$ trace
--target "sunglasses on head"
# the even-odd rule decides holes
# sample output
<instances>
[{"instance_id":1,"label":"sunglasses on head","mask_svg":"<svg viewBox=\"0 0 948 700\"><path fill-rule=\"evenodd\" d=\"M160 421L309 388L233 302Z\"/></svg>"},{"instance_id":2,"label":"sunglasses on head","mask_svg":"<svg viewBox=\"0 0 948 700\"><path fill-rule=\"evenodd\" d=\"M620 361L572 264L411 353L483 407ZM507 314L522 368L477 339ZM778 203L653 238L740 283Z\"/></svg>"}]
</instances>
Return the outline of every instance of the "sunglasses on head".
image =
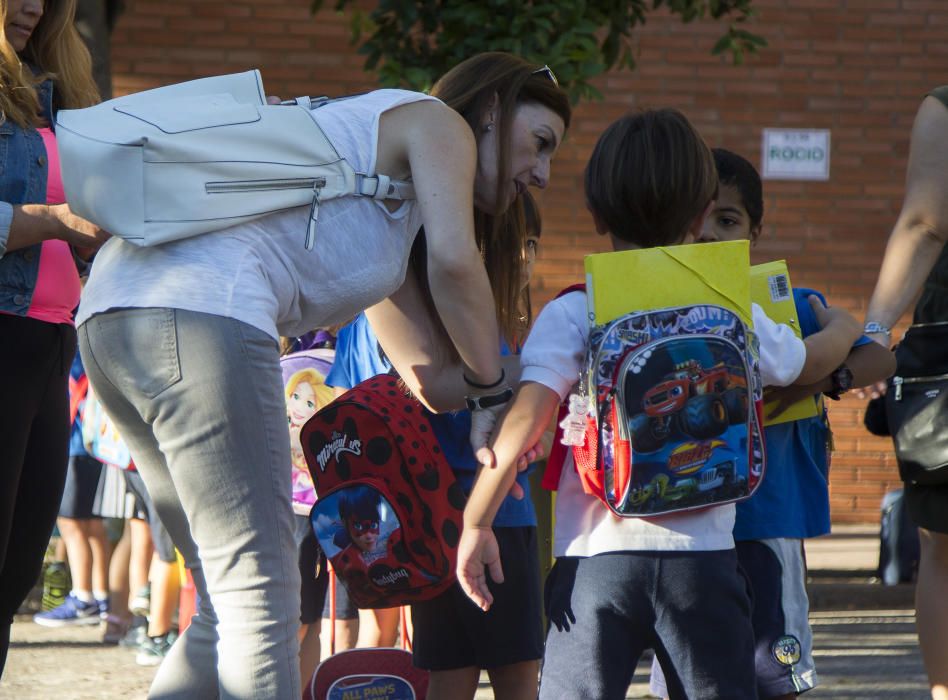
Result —
<instances>
[{"instance_id":1,"label":"sunglasses on head","mask_svg":"<svg viewBox=\"0 0 948 700\"><path fill-rule=\"evenodd\" d=\"M361 534L367 532L378 533L379 529L379 520L350 520L350 525L355 532Z\"/></svg>"},{"instance_id":2,"label":"sunglasses on head","mask_svg":"<svg viewBox=\"0 0 948 700\"><path fill-rule=\"evenodd\" d=\"M531 74L543 74L549 78L553 83L557 87L559 87L559 83L557 78L550 67L547 65L545 65L531 72Z\"/></svg>"}]
</instances>

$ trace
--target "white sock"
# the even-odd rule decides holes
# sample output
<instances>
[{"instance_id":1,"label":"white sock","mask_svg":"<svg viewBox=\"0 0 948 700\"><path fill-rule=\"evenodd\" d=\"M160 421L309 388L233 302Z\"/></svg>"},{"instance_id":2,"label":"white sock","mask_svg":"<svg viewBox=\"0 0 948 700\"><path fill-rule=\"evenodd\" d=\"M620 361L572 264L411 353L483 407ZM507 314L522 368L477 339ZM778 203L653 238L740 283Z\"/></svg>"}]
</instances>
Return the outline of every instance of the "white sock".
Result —
<instances>
[{"instance_id":1,"label":"white sock","mask_svg":"<svg viewBox=\"0 0 948 700\"><path fill-rule=\"evenodd\" d=\"M93 594L94 598L98 601L108 601L109 597L108 591L97 590L93 590Z\"/></svg>"},{"instance_id":2,"label":"white sock","mask_svg":"<svg viewBox=\"0 0 948 700\"><path fill-rule=\"evenodd\" d=\"M95 600L91 591L85 590L79 590L73 589L70 594L79 600L84 603L93 603Z\"/></svg>"}]
</instances>

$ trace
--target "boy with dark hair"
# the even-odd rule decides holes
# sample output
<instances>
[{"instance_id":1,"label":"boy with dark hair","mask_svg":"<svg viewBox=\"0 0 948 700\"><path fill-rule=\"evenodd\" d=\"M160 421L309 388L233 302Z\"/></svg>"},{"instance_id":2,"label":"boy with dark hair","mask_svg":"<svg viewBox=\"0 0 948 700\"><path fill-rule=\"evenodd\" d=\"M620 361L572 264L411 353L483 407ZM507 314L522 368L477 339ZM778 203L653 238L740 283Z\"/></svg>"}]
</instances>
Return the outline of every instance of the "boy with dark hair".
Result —
<instances>
[{"instance_id":1,"label":"boy with dark hair","mask_svg":"<svg viewBox=\"0 0 948 700\"><path fill-rule=\"evenodd\" d=\"M812 653L812 635L808 620L809 605L805 584L806 572L802 539L830 533L830 510L828 484L830 430L825 409L818 416L766 427L767 472L761 485L752 498L738 504L734 532L738 560L749 579L754 601L752 617L755 639L755 659L759 697L764 700L788 700L818 685ZM762 182L752 163L730 151L716 147L713 152L719 179L719 192L715 205L697 241L757 240L761 232L763 212ZM851 386L864 386L889 376L895 369L894 353L861 335L834 371L814 385L785 390L784 405L804 396L825 394L836 399ZM799 287L793 290L799 323L805 339L820 329L806 300L819 292ZM652 693L666 695L660 671L653 664Z\"/></svg>"},{"instance_id":2,"label":"boy with dark hair","mask_svg":"<svg viewBox=\"0 0 948 700\"><path fill-rule=\"evenodd\" d=\"M540 698L623 698L642 650L652 647L667 673L672 698L757 698L749 598L733 544L734 504L649 518L617 518L594 496L585 493L569 456L560 476L556 510L555 553L558 560L546 583L546 607L551 620L541 678ZM664 109L623 116L600 136L586 169L586 198L598 232L609 236L615 251L693 242L712 206L718 182L711 153L687 119L677 110ZM579 379L588 340L585 293L571 292L551 301L539 316L523 350L521 382L509 410L498 425L492 443L497 469L482 469L466 507L457 575L468 595L485 610L492 603L484 567L496 582L504 578L490 523L494 512L515 477L517 458L540 437L556 409ZM753 308L754 328L760 343L760 370L764 385L785 386L795 382L809 383L822 376L833 355L852 346L860 326L849 314L811 302L823 328L807 346L786 326L775 325L756 304Z\"/></svg>"}]
</instances>

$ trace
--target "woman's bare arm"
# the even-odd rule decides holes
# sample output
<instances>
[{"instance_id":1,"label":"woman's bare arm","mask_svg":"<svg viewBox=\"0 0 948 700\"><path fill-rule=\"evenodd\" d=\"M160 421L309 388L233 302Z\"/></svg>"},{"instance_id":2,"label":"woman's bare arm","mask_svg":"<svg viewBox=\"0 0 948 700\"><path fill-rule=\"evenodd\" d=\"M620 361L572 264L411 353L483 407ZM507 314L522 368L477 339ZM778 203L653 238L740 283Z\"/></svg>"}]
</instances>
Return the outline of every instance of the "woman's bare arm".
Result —
<instances>
[{"instance_id":1,"label":"woman's bare arm","mask_svg":"<svg viewBox=\"0 0 948 700\"><path fill-rule=\"evenodd\" d=\"M907 171L905 196L901 212L890 236L876 286L869 303L865 319L891 328L914 302L948 238L948 138L948 108L934 97L927 97L920 107L913 126ZM874 335L874 339L887 344L889 339Z\"/></svg>"},{"instance_id":2,"label":"woman's bare arm","mask_svg":"<svg viewBox=\"0 0 948 700\"><path fill-rule=\"evenodd\" d=\"M490 284L474 237L473 188L477 157L475 141L469 126L454 110L440 103L424 102L403 106L383 115L380 130L380 161L384 146L394 139L402 148L410 169L427 239L429 284L435 307L470 377L477 383L490 384L500 378L499 336ZM408 336L401 342L415 342Z\"/></svg>"},{"instance_id":3,"label":"woman's bare arm","mask_svg":"<svg viewBox=\"0 0 948 700\"><path fill-rule=\"evenodd\" d=\"M399 375L416 397L432 411L441 412L464 409L464 397L471 390L462 379L462 365L452 358L451 348L446 345L447 340L438 329L439 319L434 317L414 274L410 269L405 282L393 295L366 310L366 316L386 355ZM520 364L517 355L500 358L508 381L514 385L519 380ZM484 301L493 310L492 298Z\"/></svg>"}]
</instances>

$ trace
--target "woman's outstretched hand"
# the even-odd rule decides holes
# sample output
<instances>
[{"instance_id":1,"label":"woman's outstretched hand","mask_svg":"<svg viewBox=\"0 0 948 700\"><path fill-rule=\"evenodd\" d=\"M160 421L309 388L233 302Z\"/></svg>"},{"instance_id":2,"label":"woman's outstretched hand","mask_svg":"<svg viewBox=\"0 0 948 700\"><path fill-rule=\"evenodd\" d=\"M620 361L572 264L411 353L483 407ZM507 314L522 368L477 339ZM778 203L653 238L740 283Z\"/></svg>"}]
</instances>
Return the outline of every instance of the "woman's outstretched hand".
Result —
<instances>
[{"instance_id":1,"label":"woman's outstretched hand","mask_svg":"<svg viewBox=\"0 0 948 700\"><path fill-rule=\"evenodd\" d=\"M487 611L493 603L493 597L487 585L487 570L495 583L502 583L504 579L501 563L498 543L491 528L465 525L463 529L458 547L458 557L456 570L458 579L464 593L483 610Z\"/></svg>"}]
</instances>

